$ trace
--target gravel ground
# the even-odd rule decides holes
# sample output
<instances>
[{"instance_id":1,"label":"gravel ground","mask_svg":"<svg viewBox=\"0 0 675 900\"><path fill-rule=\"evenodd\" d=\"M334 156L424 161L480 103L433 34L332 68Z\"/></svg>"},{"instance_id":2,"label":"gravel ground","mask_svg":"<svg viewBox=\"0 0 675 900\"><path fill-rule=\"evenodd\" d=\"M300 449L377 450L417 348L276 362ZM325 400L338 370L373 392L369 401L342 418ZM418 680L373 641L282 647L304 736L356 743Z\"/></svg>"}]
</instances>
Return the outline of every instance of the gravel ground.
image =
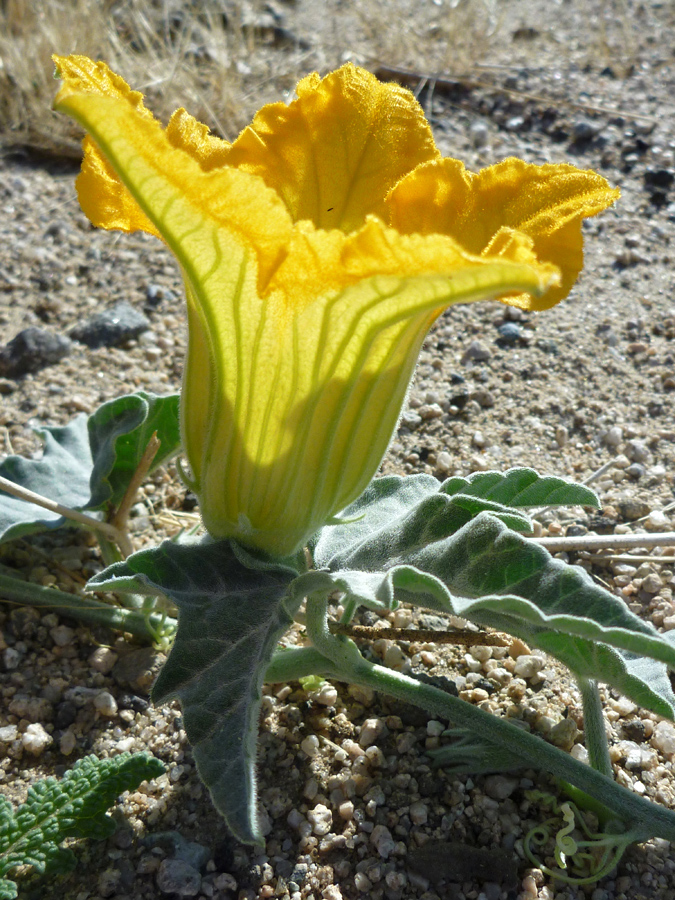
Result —
<instances>
[{"instance_id":1,"label":"gravel ground","mask_svg":"<svg viewBox=\"0 0 675 900\"><path fill-rule=\"evenodd\" d=\"M110 633L79 627L57 616L4 604L0 606L0 785L18 803L33 780L64 770L84 754L147 749L166 762L168 774L121 800L115 812L121 827L109 842L78 846L78 869L65 880L26 879L20 897L55 895L70 899L173 897L303 900L442 898L497 900L508 898L674 899L675 853L663 840L630 849L614 874L584 891L553 884L522 857L522 838L543 814L524 795L531 786L550 787L538 772L459 778L431 768L425 750L438 746L443 725L391 700L337 684L308 694L296 684L266 689L261 725L260 792L269 830L264 855L233 841L197 778L177 705L153 708L147 696L162 655ZM671 243L675 236L674 25L664 3L623 3L631 59L597 55L583 9L611 13L611 3L556 3L560 17L550 26L550 4L530 4L527 19L509 2L509 44L495 50L496 69L485 70L479 86L438 82L420 92L442 150L476 169L513 154L532 162L567 161L599 171L623 191L620 203L587 226L586 269L570 297L556 309L534 316L495 303L452 309L441 318L425 344L405 415L382 472L428 472L440 476L521 465L582 480L614 461L592 484L601 497L602 511L560 510L539 515L540 535L674 531L675 385L675 309ZM74 170L27 157L0 158L0 318L5 342L30 326L63 338L95 314L125 300L136 313L134 337L110 336L116 346L92 347L78 340L30 344L27 357L57 360L25 375L6 362L1 384L0 452L30 454L40 447L32 427L62 422L134 388L161 393L177 389L186 345L180 281L173 260L154 239L93 231L74 201ZM516 718L583 759L579 694L552 660L498 647L453 648L379 640L371 652L394 668L450 678L465 699ZM675 809L675 728L607 690L606 709L617 781ZM675 628L673 547L625 554L574 554L575 560L662 631ZM96 547L75 531L0 546L0 563L20 571L27 579L76 591L102 565ZM190 497L170 466L146 484L134 509L133 536L138 548L197 520ZM282 7L289 29L311 42L306 2ZM444 627L438 617L416 616L404 608L392 615L393 624ZM468 850L435 852L438 838L492 851L487 861Z\"/></svg>"}]
</instances>

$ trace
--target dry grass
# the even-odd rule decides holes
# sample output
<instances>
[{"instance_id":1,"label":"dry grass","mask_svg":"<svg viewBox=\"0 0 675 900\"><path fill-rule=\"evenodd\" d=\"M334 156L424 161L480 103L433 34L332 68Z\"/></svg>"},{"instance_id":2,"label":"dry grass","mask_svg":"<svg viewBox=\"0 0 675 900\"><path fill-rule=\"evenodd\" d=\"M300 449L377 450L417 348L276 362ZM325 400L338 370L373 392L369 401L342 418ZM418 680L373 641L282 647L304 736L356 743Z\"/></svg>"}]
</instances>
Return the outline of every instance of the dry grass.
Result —
<instances>
[{"instance_id":1,"label":"dry grass","mask_svg":"<svg viewBox=\"0 0 675 900\"><path fill-rule=\"evenodd\" d=\"M183 106L223 137L233 138L261 104L292 90L298 78L314 68L325 72L349 58L375 69L380 64L457 77L473 75L480 64L498 62L502 70L532 64L558 67L567 52L549 34L551 8L562 10L559 0L347 0L57 0L0 0L0 147L23 146L54 155L79 157L80 132L73 122L50 111L55 86L51 53L80 53L104 60L135 87L147 94L149 107L164 121L177 106ZM584 49L594 64L606 57L629 65L636 57L635 34L636 0L598 0L601 28L573 36L578 60ZM514 41L514 34L531 31L537 40ZM582 9L587 0L570 0L570 5Z\"/></svg>"},{"instance_id":2,"label":"dry grass","mask_svg":"<svg viewBox=\"0 0 675 900\"><path fill-rule=\"evenodd\" d=\"M177 106L183 106L223 137L234 137L260 104L293 87L298 77L313 68L326 70L351 57L365 63L376 60L437 71L467 69L486 50L494 24L495 0L445 0L444 7L420 0L356 0L348 4L334 0L324 3L287 3L278 7L298 26L296 42L279 28L263 0L33 0L0 0L0 141L5 148L23 146L54 155L79 156L80 133L75 123L50 111L55 89L51 53L79 53L102 59L148 96L148 105L164 121Z\"/></svg>"},{"instance_id":3,"label":"dry grass","mask_svg":"<svg viewBox=\"0 0 675 900\"><path fill-rule=\"evenodd\" d=\"M80 133L76 125L50 111L56 88L51 53L80 53L103 60L148 96L151 109L165 120L176 107L183 105L223 136L235 135L248 119L246 81L254 76L268 81L271 72L253 68L247 61L254 60L262 36L247 24L247 17L238 4L226 4L213 0L174 2L165 0L0 0L0 133L4 146L23 146L58 155L79 155ZM248 20L255 20L257 10L249 5Z\"/></svg>"}]
</instances>

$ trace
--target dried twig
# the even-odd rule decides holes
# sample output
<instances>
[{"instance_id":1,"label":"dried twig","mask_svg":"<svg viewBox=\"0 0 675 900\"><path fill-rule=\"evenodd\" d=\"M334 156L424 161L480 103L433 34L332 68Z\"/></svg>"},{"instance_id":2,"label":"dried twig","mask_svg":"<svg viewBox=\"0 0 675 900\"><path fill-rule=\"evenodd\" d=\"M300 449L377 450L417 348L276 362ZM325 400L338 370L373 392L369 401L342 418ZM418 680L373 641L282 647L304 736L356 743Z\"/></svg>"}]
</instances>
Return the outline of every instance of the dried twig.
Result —
<instances>
[{"instance_id":1,"label":"dried twig","mask_svg":"<svg viewBox=\"0 0 675 900\"><path fill-rule=\"evenodd\" d=\"M443 631L432 629L405 629L390 627L383 628L358 625L348 625L337 623L330 623L330 630L334 633L347 635L357 640L372 640L384 639L411 642L422 642L450 644L456 644L466 646L509 646L513 640L510 636L501 634L497 632L478 632L467 630Z\"/></svg>"},{"instance_id":2,"label":"dried twig","mask_svg":"<svg viewBox=\"0 0 675 900\"><path fill-rule=\"evenodd\" d=\"M0 475L0 490L10 494L24 501L41 507L108 536L111 540L118 542L121 534L113 524L100 521L84 513L71 509L23 487L5 478Z\"/></svg>"},{"instance_id":3,"label":"dried twig","mask_svg":"<svg viewBox=\"0 0 675 900\"><path fill-rule=\"evenodd\" d=\"M110 522L117 531L121 539L116 541L126 557L133 552L133 546L129 537L127 525L129 514L134 502L138 490L148 473L161 444L156 431L152 435L129 483L117 509L111 518Z\"/></svg>"},{"instance_id":4,"label":"dried twig","mask_svg":"<svg viewBox=\"0 0 675 900\"><path fill-rule=\"evenodd\" d=\"M550 552L614 549L645 548L660 546L675 546L675 531L646 534L626 534L602 536L594 535L588 535L569 537L560 537L526 538L544 547Z\"/></svg>"}]
</instances>

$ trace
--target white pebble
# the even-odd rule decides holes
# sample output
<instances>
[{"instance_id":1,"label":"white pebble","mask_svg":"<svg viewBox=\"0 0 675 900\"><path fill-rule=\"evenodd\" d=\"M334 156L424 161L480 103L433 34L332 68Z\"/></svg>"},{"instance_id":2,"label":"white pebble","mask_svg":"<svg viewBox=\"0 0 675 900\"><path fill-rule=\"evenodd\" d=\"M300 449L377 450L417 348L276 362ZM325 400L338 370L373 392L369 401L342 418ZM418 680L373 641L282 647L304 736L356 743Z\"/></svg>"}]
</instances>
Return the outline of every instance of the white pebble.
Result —
<instances>
[{"instance_id":1,"label":"white pebble","mask_svg":"<svg viewBox=\"0 0 675 900\"><path fill-rule=\"evenodd\" d=\"M332 826L332 813L330 809L323 804L317 804L312 810L308 811L307 818L312 827L313 833L318 836L322 836L328 833Z\"/></svg>"},{"instance_id":2,"label":"white pebble","mask_svg":"<svg viewBox=\"0 0 675 900\"><path fill-rule=\"evenodd\" d=\"M13 724L1 727L0 728L0 742L9 743L17 739L18 735L18 726Z\"/></svg>"},{"instance_id":3,"label":"white pebble","mask_svg":"<svg viewBox=\"0 0 675 900\"><path fill-rule=\"evenodd\" d=\"M324 900L343 900L343 896L341 890L339 886L334 884L326 886L322 891L321 895Z\"/></svg>"},{"instance_id":4,"label":"white pebble","mask_svg":"<svg viewBox=\"0 0 675 900\"><path fill-rule=\"evenodd\" d=\"M50 629L50 635L55 644L60 647L64 647L72 643L75 633L74 629L64 625L60 625Z\"/></svg>"},{"instance_id":5,"label":"white pebble","mask_svg":"<svg viewBox=\"0 0 675 900\"><path fill-rule=\"evenodd\" d=\"M411 804L409 808L409 813L411 822L416 825L423 825L427 823L428 819L428 809L426 805L420 801L418 801Z\"/></svg>"},{"instance_id":6,"label":"white pebble","mask_svg":"<svg viewBox=\"0 0 675 900\"><path fill-rule=\"evenodd\" d=\"M9 647L3 651L3 660L5 668L8 671L14 670L18 667L21 660L21 654L13 647Z\"/></svg>"},{"instance_id":7,"label":"white pebble","mask_svg":"<svg viewBox=\"0 0 675 900\"><path fill-rule=\"evenodd\" d=\"M59 746L60 751L64 756L68 756L73 752L76 747L77 743L75 735L71 730L67 730L62 735L60 739Z\"/></svg>"},{"instance_id":8,"label":"white pebble","mask_svg":"<svg viewBox=\"0 0 675 900\"><path fill-rule=\"evenodd\" d=\"M397 846L389 830L386 826L380 824L375 826L371 835L370 841L376 849L378 853L383 859L387 859Z\"/></svg>"},{"instance_id":9,"label":"white pebble","mask_svg":"<svg viewBox=\"0 0 675 900\"><path fill-rule=\"evenodd\" d=\"M353 817L355 807L353 802L351 800L347 800L339 805L338 812L341 818L346 821L351 821Z\"/></svg>"},{"instance_id":10,"label":"white pebble","mask_svg":"<svg viewBox=\"0 0 675 900\"><path fill-rule=\"evenodd\" d=\"M301 748L309 758L313 758L319 753L319 740L317 736L313 734L306 737L301 743Z\"/></svg>"},{"instance_id":11,"label":"white pebble","mask_svg":"<svg viewBox=\"0 0 675 900\"><path fill-rule=\"evenodd\" d=\"M653 747L661 752L668 759L672 759L675 755L675 728L669 723L665 721L661 721L655 727L650 742Z\"/></svg>"},{"instance_id":12,"label":"white pebble","mask_svg":"<svg viewBox=\"0 0 675 900\"><path fill-rule=\"evenodd\" d=\"M48 734L40 723L34 723L28 725L21 738L24 749L29 753L36 756L40 755L53 741L52 737Z\"/></svg>"},{"instance_id":13,"label":"white pebble","mask_svg":"<svg viewBox=\"0 0 675 900\"><path fill-rule=\"evenodd\" d=\"M544 660L537 656L524 654L519 656L515 661L514 674L519 677L527 679L532 677L540 671L544 665Z\"/></svg>"},{"instance_id":14,"label":"white pebble","mask_svg":"<svg viewBox=\"0 0 675 900\"><path fill-rule=\"evenodd\" d=\"M108 647L97 647L90 655L88 659L88 665L94 670L103 674L109 674L112 670L118 659L118 655Z\"/></svg>"},{"instance_id":15,"label":"white pebble","mask_svg":"<svg viewBox=\"0 0 675 900\"><path fill-rule=\"evenodd\" d=\"M93 700L93 704L96 710L102 715L111 718L116 716L118 712L118 707L115 698L107 691L100 691Z\"/></svg>"},{"instance_id":16,"label":"white pebble","mask_svg":"<svg viewBox=\"0 0 675 900\"><path fill-rule=\"evenodd\" d=\"M450 454L445 451L442 451L437 455L436 464L437 471L441 474L447 474L454 468L454 461Z\"/></svg>"},{"instance_id":17,"label":"white pebble","mask_svg":"<svg viewBox=\"0 0 675 900\"><path fill-rule=\"evenodd\" d=\"M385 724L381 719L375 718L368 718L362 725L358 743L363 748L369 747L373 744L381 737L385 730Z\"/></svg>"},{"instance_id":18,"label":"white pebble","mask_svg":"<svg viewBox=\"0 0 675 900\"><path fill-rule=\"evenodd\" d=\"M312 700L321 705L329 707L334 706L338 698L338 692L336 688L328 682L325 682L320 688L320 689L312 694Z\"/></svg>"}]
</instances>

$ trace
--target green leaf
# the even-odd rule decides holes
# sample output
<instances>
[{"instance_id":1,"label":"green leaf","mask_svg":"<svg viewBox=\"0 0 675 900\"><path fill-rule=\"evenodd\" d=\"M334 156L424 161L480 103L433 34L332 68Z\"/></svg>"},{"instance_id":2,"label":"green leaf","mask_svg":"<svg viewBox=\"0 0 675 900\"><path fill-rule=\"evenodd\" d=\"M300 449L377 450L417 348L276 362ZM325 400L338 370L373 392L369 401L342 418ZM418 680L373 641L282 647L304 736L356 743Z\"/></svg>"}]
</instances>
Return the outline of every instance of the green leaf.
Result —
<instances>
[{"instance_id":1,"label":"green leaf","mask_svg":"<svg viewBox=\"0 0 675 900\"><path fill-rule=\"evenodd\" d=\"M366 573L352 568L332 570L329 576L349 600L374 608L391 608L400 601L457 615L511 634L555 656L577 674L610 684L640 705L669 718L675 718L675 700L657 663L650 666L634 658L648 657L675 668L675 647L651 626L633 614L621 600L595 584L583 570L554 559L545 549L508 529L500 520L483 512L455 534L419 547L407 538L408 551L400 552L402 540L397 544L394 532L400 521L374 535L372 557L380 558L382 543L393 548L393 557L384 571ZM367 543L362 542L354 553L346 552L346 562L367 560L370 552ZM423 500L416 508L423 508L429 501Z\"/></svg>"},{"instance_id":2,"label":"green leaf","mask_svg":"<svg viewBox=\"0 0 675 900\"><path fill-rule=\"evenodd\" d=\"M11 455L0 466L0 476L74 510L96 510L110 502L119 503L153 432L157 431L161 446L151 468L155 469L178 451L180 443L178 420L178 394L160 396L139 392L103 404L89 417L83 414L64 427L47 427L36 430L44 442L42 458L35 460ZM0 491L0 542L69 524L64 517Z\"/></svg>"},{"instance_id":3,"label":"green leaf","mask_svg":"<svg viewBox=\"0 0 675 900\"><path fill-rule=\"evenodd\" d=\"M440 490L449 495L461 493L515 507L528 507L564 505L568 506L577 505L599 507L599 501L595 492L583 485L576 484L560 477L540 476L535 470L528 468L514 468L502 473L494 471L474 473L467 478L455 477L446 480L441 486Z\"/></svg>"},{"instance_id":4,"label":"green leaf","mask_svg":"<svg viewBox=\"0 0 675 900\"><path fill-rule=\"evenodd\" d=\"M17 896L16 886L12 880L2 877L17 866L31 865L41 874L47 870L58 875L68 871L75 865L75 858L71 851L58 847L68 837L88 837L103 839L115 832L116 822L105 813L122 792L136 789L143 780L159 777L165 770L164 764L147 753L123 753L107 759L90 756L78 761L60 781L50 777L38 782L29 788L26 802L14 812L8 800L0 796L0 898L11 900Z\"/></svg>"},{"instance_id":5,"label":"green leaf","mask_svg":"<svg viewBox=\"0 0 675 900\"><path fill-rule=\"evenodd\" d=\"M99 508L108 502L119 504L138 465L152 435L155 431L161 443L152 465L151 472L178 452L180 445L179 419L178 414L179 394L159 396L142 392L138 392L106 402L90 416L88 422L90 446L94 463L91 475L91 497L86 508Z\"/></svg>"},{"instance_id":6,"label":"green leaf","mask_svg":"<svg viewBox=\"0 0 675 900\"><path fill-rule=\"evenodd\" d=\"M90 500L89 480L93 465L88 436L86 415L82 414L65 427L48 427L36 429L36 433L44 440L42 459L30 460L16 455L8 457L0 466L1 476L34 492L74 509L83 509ZM39 531L61 527L65 520L59 515L0 491L0 541L10 540Z\"/></svg>"},{"instance_id":7,"label":"green leaf","mask_svg":"<svg viewBox=\"0 0 675 900\"><path fill-rule=\"evenodd\" d=\"M136 553L94 577L87 586L90 590L106 589L146 593L163 592L179 609L176 641L153 689L153 699L160 702L177 695L182 704L185 727L201 779L209 789L214 803L236 836L242 841L260 843L262 839L257 817L255 768L259 710L264 675L280 636L288 629L297 607L285 596L298 571L287 565L256 561L229 542L207 540L182 544L166 541L157 548ZM250 567L240 562L240 556L250 562Z\"/></svg>"},{"instance_id":8,"label":"green leaf","mask_svg":"<svg viewBox=\"0 0 675 900\"><path fill-rule=\"evenodd\" d=\"M511 528L531 532L531 524L529 518L499 503L463 494L452 496L439 492L440 482L431 476L418 475L408 477L390 476L374 480L358 500L347 508L343 514L351 523L323 527L312 547L314 561L317 568L334 568L337 564L341 568L372 570L390 565L393 559L414 549L439 540L455 533L480 512L489 511Z\"/></svg>"}]
</instances>

